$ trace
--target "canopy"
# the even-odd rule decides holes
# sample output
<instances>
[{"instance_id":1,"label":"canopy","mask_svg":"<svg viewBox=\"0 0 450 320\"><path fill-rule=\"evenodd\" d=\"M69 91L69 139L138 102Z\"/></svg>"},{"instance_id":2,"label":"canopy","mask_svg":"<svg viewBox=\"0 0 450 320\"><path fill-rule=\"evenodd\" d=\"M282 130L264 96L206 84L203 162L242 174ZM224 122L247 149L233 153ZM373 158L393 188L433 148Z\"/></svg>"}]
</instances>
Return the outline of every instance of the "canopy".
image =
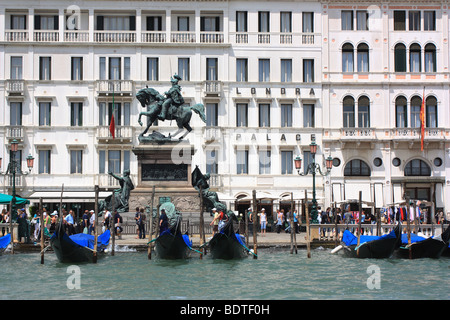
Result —
<instances>
[{"instance_id":1,"label":"canopy","mask_svg":"<svg viewBox=\"0 0 450 320\"><path fill-rule=\"evenodd\" d=\"M0 194L0 204L8 204L11 202L12 198L12 196L7 194ZM29 200L21 198L16 196L16 204L29 204L30 202Z\"/></svg>"},{"instance_id":2,"label":"canopy","mask_svg":"<svg viewBox=\"0 0 450 320\"><path fill-rule=\"evenodd\" d=\"M0 249L6 248L10 243L11 241L11 234L8 234L2 237L0 237Z\"/></svg>"},{"instance_id":3,"label":"canopy","mask_svg":"<svg viewBox=\"0 0 450 320\"><path fill-rule=\"evenodd\" d=\"M70 235L70 239L79 245L85 247L92 249L94 249L95 237L95 236L89 234L79 233L80 234L75 234L71 236ZM98 245L99 247L104 246L108 246L110 238L110 231L106 230L104 233L98 236Z\"/></svg>"}]
</instances>

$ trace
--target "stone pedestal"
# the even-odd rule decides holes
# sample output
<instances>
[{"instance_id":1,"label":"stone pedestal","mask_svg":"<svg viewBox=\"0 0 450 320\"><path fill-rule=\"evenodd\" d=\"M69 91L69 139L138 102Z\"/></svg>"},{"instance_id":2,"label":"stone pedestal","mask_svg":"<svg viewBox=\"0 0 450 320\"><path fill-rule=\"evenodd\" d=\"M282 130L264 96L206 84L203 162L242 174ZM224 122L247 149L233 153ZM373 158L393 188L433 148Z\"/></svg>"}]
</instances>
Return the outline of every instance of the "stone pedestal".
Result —
<instances>
[{"instance_id":1,"label":"stone pedestal","mask_svg":"<svg viewBox=\"0 0 450 320\"><path fill-rule=\"evenodd\" d=\"M133 153L137 156L138 164L138 180L137 185L130 195L129 204L130 212L136 207L143 207L151 205L152 193L153 185L155 188L154 203L154 207L163 202L169 200L175 205L176 209L184 214L194 213L198 213L200 209L200 201L198 192L192 187L191 178L191 165L194 148L190 143L186 142L171 141L162 143L152 142L141 143L132 149Z\"/></svg>"}]
</instances>

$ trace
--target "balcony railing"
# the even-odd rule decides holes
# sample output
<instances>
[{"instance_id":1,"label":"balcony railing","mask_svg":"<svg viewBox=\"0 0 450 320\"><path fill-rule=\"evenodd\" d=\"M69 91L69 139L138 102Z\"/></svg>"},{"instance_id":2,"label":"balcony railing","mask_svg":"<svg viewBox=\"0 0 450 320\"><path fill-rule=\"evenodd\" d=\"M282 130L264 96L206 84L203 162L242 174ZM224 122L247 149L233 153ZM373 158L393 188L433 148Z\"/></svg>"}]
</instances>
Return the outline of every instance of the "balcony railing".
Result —
<instances>
[{"instance_id":1,"label":"balcony railing","mask_svg":"<svg viewBox=\"0 0 450 320\"><path fill-rule=\"evenodd\" d=\"M95 31L94 34L94 42L111 43L129 43L136 42L136 32L134 31Z\"/></svg>"},{"instance_id":2,"label":"balcony railing","mask_svg":"<svg viewBox=\"0 0 450 320\"><path fill-rule=\"evenodd\" d=\"M27 30L6 30L5 33L5 41L12 42L24 42L29 40L29 34Z\"/></svg>"},{"instance_id":3,"label":"balcony railing","mask_svg":"<svg viewBox=\"0 0 450 320\"><path fill-rule=\"evenodd\" d=\"M201 32L200 35L200 42L203 43L223 43L224 41L224 36L223 32Z\"/></svg>"},{"instance_id":4,"label":"balcony railing","mask_svg":"<svg viewBox=\"0 0 450 320\"><path fill-rule=\"evenodd\" d=\"M34 31L33 40L37 42L55 42L59 41L59 31L57 30L48 30L44 31Z\"/></svg>"},{"instance_id":5,"label":"balcony railing","mask_svg":"<svg viewBox=\"0 0 450 320\"><path fill-rule=\"evenodd\" d=\"M307 46L311 45L320 44L319 34L315 33L282 32L264 32L266 33L258 32L230 32L230 42L237 44L246 44L263 45L268 44L284 46L297 45L307 45Z\"/></svg>"},{"instance_id":6,"label":"balcony railing","mask_svg":"<svg viewBox=\"0 0 450 320\"><path fill-rule=\"evenodd\" d=\"M204 127L204 140L209 144L214 142L216 143L220 143L222 138L222 135L221 128L213 127Z\"/></svg>"},{"instance_id":7,"label":"balcony railing","mask_svg":"<svg viewBox=\"0 0 450 320\"><path fill-rule=\"evenodd\" d=\"M89 31L82 31L76 30L78 31L65 31L64 36L64 41L69 42L89 42Z\"/></svg>"},{"instance_id":8,"label":"balcony railing","mask_svg":"<svg viewBox=\"0 0 450 320\"><path fill-rule=\"evenodd\" d=\"M341 132L341 138L350 138L348 139L356 138L360 139L364 138L371 139L375 137L375 133L373 129L369 128L343 128Z\"/></svg>"},{"instance_id":9,"label":"balcony railing","mask_svg":"<svg viewBox=\"0 0 450 320\"><path fill-rule=\"evenodd\" d=\"M178 32L171 32L171 42L178 43L192 43L196 42L195 32L180 32L176 31Z\"/></svg>"},{"instance_id":10,"label":"balcony railing","mask_svg":"<svg viewBox=\"0 0 450 320\"><path fill-rule=\"evenodd\" d=\"M9 95L24 95L25 81L23 80L12 80L10 79L6 81L6 91L7 91Z\"/></svg>"},{"instance_id":11,"label":"balcony railing","mask_svg":"<svg viewBox=\"0 0 450 320\"><path fill-rule=\"evenodd\" d=\"M116 126L115 129L115 139L127 140L131 141L133 134L133 128L130 126ZM107 140L112 139L112 136L108 126L101 126L97 128L97 139L100 140Z\"/></svg>"},{"instance_id":12,"label":"balcony railing","mask_svg":"<svg viewBox=\"0 0 450 320\"><path fill-rule=\"evenodd\" d=\"M162 31L145 31L147 32L142 32L141 39L142 42L147 43L162 43L166 42L166 33Z\"/></svg>"},{"instance_id":13,"label":"balcony railing","mask_svg":"<svg viewBox=\"0 0 450 320\"><path fill-rule=\"evenodd\" d=\"M15 139L21 141L23 140L24 136L24 128L21 126L8 126L6 132L6 138L10 140Z\"/></svg>"},{"instance_id":14,"label":"balcony railing","mask_svg":"<svg viewBox=\"0 0 450 320\"><path fill-rule=\"evenodd\" d=\"M133 91L133 81L131 80L98 80L97 83L97 92L100 94L108 94L108 95L113 93L120 95L125 95L123 94L131 95Z\"/></svg>"},{"instance_id":15,"label":"balcony railing","mask_svg":"<svg viewBox=\"0 0 450 320\"><path fill-rule=\"evenodd\" d=\"M222 82L220 81L216 81L208 80L204 82L204 90L205 94L220 94L222 90Z\"/></svg>"}]
</instances>

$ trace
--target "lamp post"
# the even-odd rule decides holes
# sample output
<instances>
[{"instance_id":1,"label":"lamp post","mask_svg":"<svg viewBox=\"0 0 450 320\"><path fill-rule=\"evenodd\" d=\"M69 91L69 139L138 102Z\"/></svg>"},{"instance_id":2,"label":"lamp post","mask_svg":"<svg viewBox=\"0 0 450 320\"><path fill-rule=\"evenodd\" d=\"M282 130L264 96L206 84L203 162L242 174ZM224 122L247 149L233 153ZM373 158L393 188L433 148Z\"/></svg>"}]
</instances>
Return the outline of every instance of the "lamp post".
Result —
<instances>
[{"instance_id":1,"label":"lamp post","mask_svg":"<svg viewBox=\"0 0 450 320\"><path fill-rule=\"evenodd\" d=\"M12 191L11 214L10 219L11 221L17 217L16 210L16 174L28 174L30 173L34 163L34 158L30 155L26 158L27 162L28 172L24 172L19 168L19 164L16 160L16 153L18 150L18 142L15 138L11 143L10 148L11 153L10 156L10 162L8 165L6 172L1 174L12 175ZM0 158L0 169L2 164L2 158Z\"/></svg>"},{"instance_id":2,"label":"lamp post","mask_svg":"<svg viewBox=\"0 0 450 320\"><path fill-rule=\"evenodd\" d=\"M317 210L316 189L315 180L316 172L323 176L327 176L330 172L332 167L332 159L330 155L326 159L326 168L327 172L323 173L319 164L316 164L315 160L315 156L317 151L317 145L315 141L315 134L311 134L310 152L312 156L312 162L307 166L305 174L301 172L302 163L302 159L298 156L294 159L295 167L299 175L303 176L311 173L313 177L313 184L312 209L311 211L312 223L318 223L317 216Z\"/></svg>"}]
</instances>

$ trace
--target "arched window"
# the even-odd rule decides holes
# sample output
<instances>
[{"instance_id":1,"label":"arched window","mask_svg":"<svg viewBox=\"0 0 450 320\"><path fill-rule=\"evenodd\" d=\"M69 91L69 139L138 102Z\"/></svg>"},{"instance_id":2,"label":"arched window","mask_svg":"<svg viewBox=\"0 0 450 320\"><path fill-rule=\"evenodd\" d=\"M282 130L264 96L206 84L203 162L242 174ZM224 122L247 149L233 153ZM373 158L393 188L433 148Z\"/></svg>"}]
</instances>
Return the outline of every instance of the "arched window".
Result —
<instances>
[{"instance_id":1,"label":"arched window","mask_svg":"<svg viewBox=\"0 0 450 320\"><path fill-rule=\"evenodd\" d=\"M422 98L418 96L414 96L411 100L411 106L410 110L411 118L410 126L413 128L421 128L420 113L422 102Z\"/></svg>"},{"instance_id":2,"label":"arched window","mask_svg":"<svg viewBox=\"0 0 450 320\"><path fill-rule=\"evenodd\" d=\"M427 44L425 47L425 72L436 72L436 48L434 44Z\"/></svg>"},{"instance_id":3,"label":"arched window","mask_svg":"<svg viewBox=\"0 0 450 320\"><path fill-rule=\"evenodd\" d=\"M406 46L403 44L397 44L394 49L395 61L395 72L406 72Z\"/></svg>"},{"instance_id":4,"label":"arched window","mask_svg":"<svg viewBox=\"0 0 450 320\"><path fill-rule=\"evenodd\" d=\"M370 102L368 97L364 96L363 96L358 99L358 127L362 128L366 128L370 127Z\"/></svg>"},{"instance_id":5,"label":"arched window","mask_svg":"<svg viewBox=\"0 0 450 320\"><path fill-rule=\"evenodd\" d=\"M410 47L410 72L421 72L421 48L419 44L412 44Z\"/></svg>"},{"instance_id":6,"label":"arched window","mask_svg":"<svg viewBox=\"0 0 450 320\"><path fill-rule=\"evenodd\" d=\"M369 167L364 161L357 159L349 161L344 169L344 176L370 176L371 172Z\"/></svg>"},{"instance_id":7,"label":"arched window","mask_svg":"<svg viewBox=\"0 0 450 320\"><path fill-rule=\"evenodd\" d=\"M360 72L369 72L369 49L368 45L363 43L363 44L358 45L357 50L357 71Z\"/></svg>"},{"instance_id":8,"label":"arched window","mask_svg":"<svg viewBox=\"0 0 450 320\"><path fill-rule=\"evenodd\" d=\"M354 70L354 50L353 45L349 43L345 43L342 48L342 71L345 72L353 72Z\"/></svg>"},{"instance_id":9,"label":"arched window","mask_svg":"<svg viewBox=\"0 0 450 320\"><path fill-rule=\"evenodd\" d=\"M407 126L407 100L405 97L401 96L397 98L395 103L396 121L396 128L406 128Z\"/></svg>"},{"instance_id":10,"label":"arched window","mask_svg":"<svg viewBox=\"0 0 450 320\"><path fill-rule=\"evenodd\" d=\"M426 127L431 128L437 128L438 126L437 111L437 99L433 96L431 96L426 99Z\"/></svg>"},{"instance_id":11,"label":"arched window","mask_svg":"<svg viewBox=\"0 0 450 320\"><path fill-rule=\"evenodd\" d=\"M354 98L350 96L346 96L343 101L343 127L346 128L354 128L355 126L355 103Z\"/></svg>"},{"instance_id":12,"label":"arched window","mask_svg":"<svg viewBox=\"0 0 450 320\"><path fill-rule=\"evenodd\" d=\"M419 159L414 159L412 160L406 164L404 172L405 177L406 176L431 176L431 168L423 161Z\"/></svg>"}]
</instances>

